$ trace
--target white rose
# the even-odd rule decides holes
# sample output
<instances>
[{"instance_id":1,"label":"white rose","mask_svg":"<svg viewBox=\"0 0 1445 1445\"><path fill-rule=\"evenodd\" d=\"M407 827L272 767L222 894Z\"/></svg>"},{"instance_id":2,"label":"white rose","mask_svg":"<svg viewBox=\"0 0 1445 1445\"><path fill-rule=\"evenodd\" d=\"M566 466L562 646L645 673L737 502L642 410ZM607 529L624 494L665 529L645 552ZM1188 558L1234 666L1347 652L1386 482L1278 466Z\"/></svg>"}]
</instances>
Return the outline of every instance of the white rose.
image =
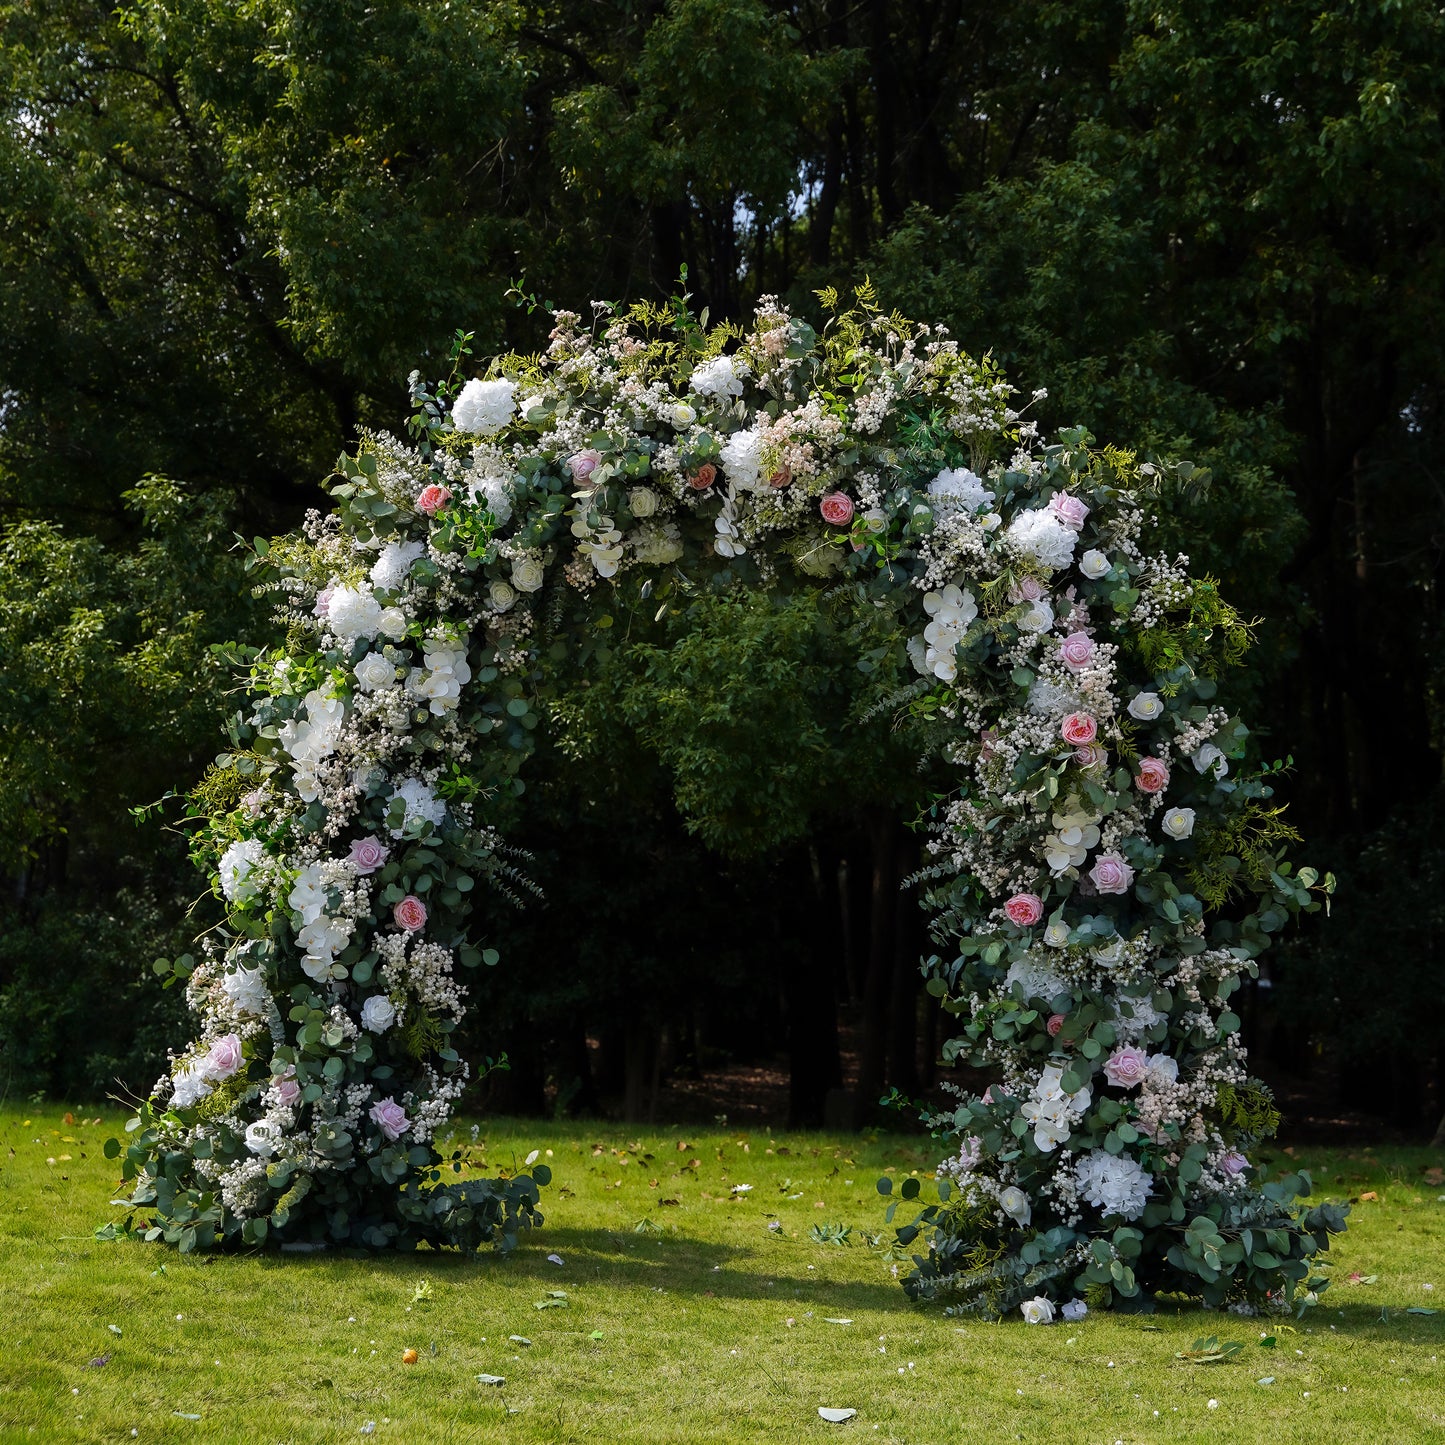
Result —
<instances>
[{"instance_id":1,"label":"white rose","mask_svg":"<svg viewBox=\"0 0 1445 1445\"><path fill-rule=\"evenodd\" d=\"M260 1119L247 1126L245 1137L246 1145L252 1153L262 1157L270 1157L275 1154L281 1143L283 1136L280 1127L274 1122L268 1119Z\"/></svg>"},{"instance_id":2,"label":"white rose","mask_svg":"<svg viewBox=\"0 0 1445 1445\"><path fill-rule=\"evenodd\" d=\"M353 671L362 689L368 693L392 686L396 679L396 669L393 663L380 653L370 652L358 662Z\"/></svg>"},{"instance_id":3,"label":"white rose","mask_svg":"<svg viewBox=\"0 0 1445 1445\"><path fill-rule=\"evenodd\" d=\"M367 998L362 1008L361 1019L363 1027L370 1031L380 1034L392 1025L396 1016L396 1011L389 998L383 994L374 994Z\"/></svg>"},{"instance_id":4,"label":"white rose","mask_svg":"<svg viewBox=\"0 0 1445 1445\"><path fill-rule=\"evenodd\" d=\"M882 508L872 508L862 514L862 518L868 531L872 534L880 533L886 529L888 522L887 512Z\"/></svg>"},{"instance_id":5,"label":"white rose","mask_svg":"<svg viewBox=\"0 0 1445 1445\"><path fill-rule=\"evenodd\" d=\"M1166 811L1161 822L1161 828L1166 835L1177 840L1187 839L1192 835L1195 819L1195 812L1192 808L1174 807Z\"/></svg>"},{"instance_id":6,"label":"white rose","mask_svg":"<svg viewBox=\"0 0 1445 1445\"><path fill-rule=\"evenodd\" d=\"M1055 619L1053 610L1049 602L1043 599L1039 599L1030 603L1027 609L1018 621L1018 626L1021 631L1029 633L1043 633L1053 626Z\"/></svg>"},{"instance_id":7,"label":"white rose","mask_svg":"<svg viewBox=\"0 0 1445 1445\"><path fill-rule=\"evenodd\" d=\"M540 590L545 580L545 569L540 558L534 555L525 555L513 561L511 571L511 583L520 592L532 593Z\"/></svg>"},{"instance_id":8,"label":"white rose","mask_svg":"<svg viewBox=\"0 0 1445 1445\"><path fill-rule=\"evenodd\" d=\"M1061 921L1056 921L1048 924L1045 930L1044 937L1045 944L1051 947L1060 948L1067 946L1070 931L1067 924Z\"/></svg>"},{"instance_id":9,"label":"white rose","mask_svg":"<svg viewBox=\"0 0 1445 1445\"><path fill-rule=\"evenodd\" d=\"M1064 1320L1070 1322L1076 1322L1084 1318L1088 1312L1086 1303L1080 1299L1075 1299L1062 1304L1061 1313Z\"/></svg>"},{"instance_id":10,"label":"white rose","mask_svg":"<svg viewBox=\"0 0 1445 1445\"><path fill-rule=\"evenodd\" d=\"M1228 774L1228 761L1220 748L1213 743L1206 743L1191 755L1191 760L1197 772L1201 774L1212 770L1216 780L1222 779Z\"/></svg>"},{"instance_id":11,"label":"white rose","mask_svg":"<svg viewBox=\"0 0 1445 1445\"><path fill-rule=\"evenodd\" d=\"M1127 710L1131 716L1142 721L1151 721L1156 719L1163 713L1164 705L1158 695L1152 692L1141 692L1129 702Z\"/></svg>"},{"instance_id":12,"label":"white rose","mask_svg":"<svg viewBox=\"0 0 1445 1445\"><path fill-rule=\"evenodd\" d=\"M515 383L503 378L489 381L474 379L467 383L453 405L453 423L458 431L471 434L488 435L497 431L513 416Z\"/></svg>"},{"instance_id":13,"label":"white rose","mask_svg":"<svg viewBox=\"0 0 1445 1445\"><path fill-rule=\"evenodd\" d=\"M488 591L489 602L493 609L499 612L506 612L514 606L517 599L517 592L509 583L501 579L496 579L490 583Z\"/></svg>"},{"instance_id":14,"label":"white rose","mask_svg":"<svg viewBox=\"0 0 1445 1445\"><path fill-rule=\"evenodd\" d=\"M697 417L696 410L690 405L684 402L678 402L671 406L668 411L669 418L676 429L683 430L693 425Z\"/></svg>"},{"instance_id":15,"label":"white rose","mask_svg":"<svg viewBox=\"0 0 1445 1445\"><path fill-rule=\"evenodd\" d=\"M1020 1309L1027 1324L1053 1324L1055 1317L1055 1311L1053 1303L1043 1295L1021 1303Z\"/></svg>"},{"instance_id":16,"label":"white rose","mask_svg":"<svg viewBox=\"0 0 1445 1445\"><path fill-rule=\"evenodd\" d=\"M1000 1193L999 1202L1001 1209L1021 1226L1029 1225L1031 1218L1031 1206L1026 1193L1016 1186L1009 1186Z\"/></svg>"},{"instance_id":17,"label":"white rose","mask_svg":"<svg viewBox=\"0 0 1445 1445\"><path fill-rule=\"evenodd\" d=\"M1111 564L1107 556L1102 552L1096 549L1090 549L1084 553L1079 563L1079 567L1084 576L1092 580L1096 580L1104 575L1110 570Z\"/></svg>"},{"instance_id":18,"label":"white rose","mask_svg":"<svg viewBox=\"0 0 1445 1445\"><path fill-rule=\"evenodd\" d=\"M990 532L999 528L1003 522L1000 514L996 512L988 512L977 519L980 526L985 532Z\"/></svg>"},{"instance_id":19,"label":"white rose","mask_svg":"<svg viewBox=\"0 0 1445 1445\"><path fill-rule=\"evenodd\" d=\"M659 500L657 494L647 487L636 487L628 492L628 505L634 517L640 520L652 517L657 512Z\"/></svg>"},{"instance_id":20,"label":"white rose","mask_svg":"<svg viewBox=\"0 0 1445 1445\"><path fill-rule=\"evenodd\" d=\"M402 639L406 634L408 624L405 612L400 607L389 607L382 610L380 622L379 632L394 641Z\"/></svg>"}]
</instances>

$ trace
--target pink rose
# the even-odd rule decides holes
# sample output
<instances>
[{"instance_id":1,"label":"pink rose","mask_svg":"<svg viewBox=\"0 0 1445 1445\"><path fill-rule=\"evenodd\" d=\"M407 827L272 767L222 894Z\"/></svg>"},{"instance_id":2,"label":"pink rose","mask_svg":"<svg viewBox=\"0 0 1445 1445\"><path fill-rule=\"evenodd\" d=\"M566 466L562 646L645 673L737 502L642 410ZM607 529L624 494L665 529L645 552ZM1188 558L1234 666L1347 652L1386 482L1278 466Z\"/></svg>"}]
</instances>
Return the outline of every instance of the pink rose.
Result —
<instances>
[{"instance_id":1,"label":"pink rose","mask_svg":"<svg viewBox=\"0 0 1445 1445\"><path fill-rule=\"evenodd\" d=\"M1010 920L1021 927L1030 927L1037 923L1042 915L1042 901L1038 895L1027 893L1020 893L1009 898L1005 904L1005 911Z\"/></svg>"},{"instance_id":2,"label":"pink rose","mask_svg":"<svg viewBox=\"0 0 1445 1445\"><path fill-rule=\"evenodd\" d=\"M1071 672L1078 673L1088 666L1093 659L1095 649L1092 639L1083 631L1077 631L1070 634L1060 643L1059 654L1061 660Z\"/></svg>"},{"instance_id":3,"label":"pink rose","mask_svg":"<svg viewBox=\"0 0 1445 1445\"><path fill-rule=\"evenodd\" d=\"M1118 854L1107 853L1099 855L1088 875L1100 894L1124 895L1129 891L1136 872L1129 863Z\"/></svg>"},{"instance_id":4,"label":"pink rose","mask_svg":"<svg viewBox=\"0 0 1445 1445\"><path fill-rule=\"evenodd\" d=\"M1085 769L1098 766L1107 761L1107 750L1101 745L1096 743L1077 747L1073 751L1074 760L1078 766Z\"/></svg>"},{"instance_id":5,"label":"pink rose","mask_svg":"<svg viewBox=\"0 0 1445 1445\"><path fill-rule=\"evenodd\" d=\"M243 1060L241 1039L233 1032L218 1039L213 1043L206 1059L205 1075L215 1079L224 1079L236 1073Z\"/></svg>"},{"instance_id":6,"label":"pink rose","mask_svg":"<svg viewBox=\"0 0 1445 1445\"><path fill-rule=\"evenodd\" d=\"M329 609L331 598L335 590L335 584L331 584L318 592L313 610L313 615L324 620L329 617Z\"/></svg>"},{"instance_id":7,"label":"pink rose","mask_svg":"<svg viewBox=\"0 0 1445 1445\"><path fill-rule=\"evenodd\" d=\"M1060 723L1060 731L1062 738L1072 746L1086 745L1094 742L1097 732L1097 726L1094 717L1086 713L1070 713Z\"/></svg>"},{"instance_id":8,"label":"pink rose","mask_svg":"<svg viewBox=\"0 0 1445 1445\"><path fill-rule=\"evenodd\" d=\"M300 1094L300 1087L295 1078L295 1065L287 1065L283 1075L273 1078L273 1082L279 1101L284 1105L289 1106L295 1103Z\"/></svg>"},{"instance_id":9,"label":"pink rose","mask_svg":"<svg viewBox=\"0 0 1445 1445\"><path fill-rule=\"evenodd\" d=\"M791 467L785 464L772 473L768 479L768 485L774 489L782 489L789 485L792 479Z\"/></svg>"},{"instance_id":10,"label":"pink rose","mask_svg":"<svg viewBox=\"0 0 1445 1445\"><path fill-rule=\"evenodd\" d=\"M1148 1057L1133 1045L1125 1045L1115 1050L1105 1062L1103 1071L1110 1085L1122 1088L1133 1088L1142 1083L1148 1072Z\"/></svg>"},{"instance_id":11,"label":"pink rose","mask_svg":"<svg viewBox=\"0 0 1445 1445\"><path fill-rule=\"evenodd\" d=\"M389 849L372 836L354 840L351 844L349 859L358 875L369 875L382 866L389 854Z\"/></svg>"},{"instance_id":12,"label":"pink rose","mask_svg":"<svg viewBox=\"0 0 1445 1445\"><path fill-rule=\"evenodd\" d=\"M415 502L417 510L429 516L435 516L451 501L452 495L448 488L435 484L428 484L418 495Z\"/></svg>"},{"instance_id":13,"label":"pink rose","mask_svg":"<svg viewBox=\"0 0 1445 1445\"><path fill-rule=\"evenodd\" d=\"M387 1139L394 1141L409 1129L410 1122L403 1109L393 1098L389 1097L376 1103L370 1111L370 1116Z\"/></svg>"},{"instance_id":14,"label":"pink rose","mask_svg":"<svg viewBox=\"0 0 1445 1445\"><path fill-rule=\"evenodd\" d=\"M1165 788L1169 779L1169 769L1163 761L1154 757L1146 757L1141 761L1138 774L1134 779L1136 787L1145 794L1156 794Z\"/></svg>"},{"instance_id":15,"label":"pink rose","mask_svg":"<svg viewBox=\"0 0 1445 1445\"><path fill-rule=\"evenodd\" d=\"M1036 601L1043 597L1044 591L1042 584L1034 577L1025 577L1011 588L1009 593L1010 601L1016 604L1023 601Z\"/></svg>"},{"instance_id":16,"label":"pink rose","mask_svg":"<svg viewBox=\"0 0 1445 1445\"><path fill-rule=\"evenodd\" d=\"M579 483L586 482L602 461L601 453L593 449L586 449L569 458L567 464L574 480Z\"/></svg>"},{"instance_id":17,"label":"pink rose","mask_svg":"<svg viewBox=\"0 0 1445 1445\"><path fill-rule=\"evenodd\" d=\"M1221 1167L1226 1175L1232 1178L1237 1176L1249 1168L1249 1161L1245 1156L1236 1151L1229 1151L1220 1161Z\"/></svg>"},{"instance_id":18,"label":"pink rose","mask_svg":"<svg viewBox=\"0 0 1445 1445\"><path fill-rule=\"evenodd\" d=\"M980 1101L987 1105L992 1105L994 1102L992 1087L990 1084L985 1090Z\"/></svg>"},{"instance_id":19,"label":"pink rose","mask_svg":"<svg viewBox=\"0 0 1445 1445\"><path fill-rule=\"evenodd\" d=\"M1083 523L1091 509L1078 498L1067 493L1058 493L1050 500L1049 510L1062 522L1076 532L1081 530Z\"/></svg>"},{"instance_id":20,"label":"pink rose","mask_svg":"<svg viewBox=\"0 0 1445 1445\"><path fill-rule=\"evenodd\" d=\"M852 520L854 513L854 502L844 493L835 491L824 496L820 502L820 511L825 521L833 525L842 526L846 525Z\"/></svg>"},{"instance_id":21,"label":"pink rose","mask_svg":"<svg viewBox=\"0 0 1445 1445\"><path fill-rule=\"evenodd\" d=\"M1052 1037L1056 1037L1059 1033L1066 1019L1065 1015L1058 1013L1054 1013L1048 1018L1046 1026L1048 1034Z\"/></svg>"},{"instance_id":22,"label":"pink rose","mask_svg":"<svg viewBox=\"0 0 1445 1445\"><path fill-rule=\"evenodd\" d=\"M408 895L395 905L393 915L396 922L401 928L409 932L416 932L424 927L428 916L426 907L416 895Z\"/></svg>"},{"instance_id":23,"label":"pink rose","mask_svg":"<svg viewBox=\"0 0 1445 1445\"><path fill-rule=\"evenodd\" d=\"M712 485L716 477L716 467L711 463L704 463L694 472L688 475L688 486L695 490L705 490Z\"/></svg>"}]
</instances>

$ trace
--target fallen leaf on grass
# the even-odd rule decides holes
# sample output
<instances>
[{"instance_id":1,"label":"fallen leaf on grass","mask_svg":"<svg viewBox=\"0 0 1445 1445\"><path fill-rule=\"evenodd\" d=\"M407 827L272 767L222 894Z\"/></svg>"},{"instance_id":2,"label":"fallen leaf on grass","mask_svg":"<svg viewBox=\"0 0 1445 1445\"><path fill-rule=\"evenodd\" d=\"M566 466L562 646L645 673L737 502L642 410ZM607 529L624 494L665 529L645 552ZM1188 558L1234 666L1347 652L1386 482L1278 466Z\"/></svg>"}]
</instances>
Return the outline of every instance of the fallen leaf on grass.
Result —
<instances>
[{"instance_id":1,"label":"fallen leaf on grass","mask_svg":"<svg viewBox=\"0 0 1445 1445\"><path fill-rule=\"evenodd\" d=\"M594 1341L601 1341L604 1337L604 1333L600 1330L594 1330L589 1334L588 1338Z\"/></svg>"},{"instance_id":2,"label":"fallen leaf on grass","mask_svg":"<svg viewBox=\"0 0 1445 1445\"><path fill-rule=\"evenodd\" d=\"M1196 1339L1189 1350L1176 1352L1175 1357L1196 1365L1214 1365L1231 1359L1244 1348L1242 1343L1237 1341L1220 1342L1213 1336Z\"/></svg>"},{"instance_id":3,"label":"fallen leaf on grass","mask_svg":"<svg viewBox=\"0 0 1445 1445\"><path fill-rule=\"evenodd\" d=\"M1275 1380L1275 1376L1266 1376L1258 1379L1256 1383L1260 1385L1268 1385L1273 1384Z\"/></svg>"},{"instance_id":4,"label":"fallen leaf on grass","mask_svg":"<svg viewBox=\"0 0 1445 1445\"><path fill-rule=\"evenodd\" d=\"M546 1298L534 1302L534 1308L540 1310L544 1309L568 1307L569 1303L566 1293L562 1291L549 1291Z\"/></svg>"},{"instance_id":5,"label":"fallen leaf on grass","mask_svg":"<svg viewBox=\"0 0 1445 1445\"><path fill-rule=\"evenodd\" d=\"M112 1323L107 1325L107 1329L112 1333L118 1337L122 1337L122 1329L118 1326Z\"/></svg>"},{"instance_id":6,"label":"fallen leaf on grass","mask_svg":"<svg viewBox=\"0 0 1445 1445\"><path fill-rule=\"evenodd\" d=\"M823 1420L833 1423L839 1423L844 1422L856 1416L858 1411L854 1408L838 1408L818 1407L818 1414Z\"/></svg>"},{"instance_id":7,"label":"fallen leaf on grass","mask_svg":"<svg viewBox=\"0 0 1445 1445\"><path fill-rule=\"evenodd\" d=\"M1378 1200L1378 1195L1377 1191L1371 1190L1362 1192L1358 1197L1361 1202L1374 1202Z\"/></svg>"},{"instance_id":8,"label":"fallen leaf on grass","mask_svg":"<svg viewBox=\"0 0 1445 1445\"><path fill-rule=\"evenodd\" d=\"M499 1386L505 1384L505 1377L485 1373L481 1373L476 1376L479 1383L492 1386Z\"/></svg>"},{"instance_id":9,"label":"fallen leaf on grass","mask_svg":"<svg viewBox=\"0 0 1445 1445\"><path fill-rule=\"evenodd\" d=\"M177 1410L173 1412L173 1416L192 1421L198 1421L202 1419L202 1415L195 1413L191 1413Z\"/></svg>"},{"instance_id":10,"label":"fallen leaf on grass","mask_svg":"<svg viewBox=\"0 0 1445 1445\"><path fill-rule=\"evenodd\" d=\"M1432 1316L1438 1313L1437 1309L1415 1306L1407 1308L1406 1313L1411 1315L1424 1316Z\"/></svg>"}]
</instances>

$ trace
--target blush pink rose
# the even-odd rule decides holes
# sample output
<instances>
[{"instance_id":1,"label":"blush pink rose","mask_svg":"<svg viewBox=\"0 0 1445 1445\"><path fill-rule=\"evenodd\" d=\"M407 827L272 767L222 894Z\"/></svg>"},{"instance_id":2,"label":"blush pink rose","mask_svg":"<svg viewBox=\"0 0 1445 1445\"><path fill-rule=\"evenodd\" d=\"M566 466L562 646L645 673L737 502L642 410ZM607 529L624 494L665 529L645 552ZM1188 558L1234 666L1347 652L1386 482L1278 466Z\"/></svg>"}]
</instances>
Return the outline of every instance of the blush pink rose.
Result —
<instances>
[{"instance_id":1,"label":"blush pink rose","mask_svg":"<svg viewBox=\"0 0 1445 1445\"><path fill-rule=\"evenodd\" d=\"M1072 746L1086 745L1094 742L1097 734L1097 725L1093 716L1086 713L1070 713L1060 723L1060 731L1062 738Z\"/></svg>"},{"instance_id":2,"label":"blush pink rose","mask_svg":"<svg viewBox=\"0 0 1445 1445\"><path fill-rule=\"evenodd\" d=\"M1029 893L1020 893L1009 898L1005 904L1005 911L1010 920L1021 927L1030 927L1037 923L1042 915L1042 901L1039 896Z\"/></svg>"},{"instance_id":3,"label":"blush pink rose","mask_svg":"<svg viewBox=\"0 0 1445 1445\"><path fill-rule=\"evenodd\" d=\"M1230 1177L1236 1177L1249 1167L1249 1162L1244 1155L1236 1151L1229 1151L1220 1161L1224 1173Z\"/></svg>"},{"instance_id":4,"label":"blush pink rose","mask_svg":"<svg viewBox=\"0 0 1445 1445\"><path fill-rule=\"evenodd\" d=\"M1168 767L1161 759L1146 756L1140 763L1139 772L1134 781L1137 788L1145 794L1155 794L1165 789L1170 776Z\"/></svg>"},{"instance_id":5,"label":"blush pink rose","mask_svg":"<svg viewBox=\"0 0 1445 1445\"><path fill-rule=\"evenodd\" d=\"M568 459L567 465L574 480L579 483L586 482L601 464L602 455L594 449L586 449L575 454Z\"/></svg>"},{"instance_id":6,"label":"blush pink rose","mask_svg":"<svg viewBox=\"0 0 1445 1445\"><path fill-rule=\"evenodd\" d=\"M417 510L429 516L435 516L451 501L452 495L448 488L435 484L428 484L418 495L415 502Z\"/></svg>"},{"instance_id":7,"label":"blush pink rose","mask_svg":"<svg viewBox=\"0 0 1445 1445\"><path fill-rule=\"evenodd\" d=\"M385 862L390 850L373 837L354 839L350 848L349 860L358 874L364 876L373 873Z\"/></svg>"},{"instance_id":8,"label":"blush pink rose","mask_svg":"<svg viewBox=\"0 0 1445 1445\"><path fill-rule=\"evenodd\" d=\"M1059 1033L1063 1025L1066 1020L1066 1016L1060 1013L1056 1013L1049 1016L1046 1026L1048 1034L1052 1037L1056 1037Z\"/></svg>"},{"instance_id":9,"label":"blush pink rose","mask_svg":"<svg viewBox=\"0 0 1445 1445\"><path fill-rule=\"evenodd\" d=\"M296 1102L300 1094L300 1086L295 1077L295 1065L287 1065L283 1075L272 1080L279 1100L283 1105L290 1106Z\"/></svg>"},{"instance_id":10,"label":"blush pink rose","mask_svg":"<svg viewBox=\"0 0 1445 1445\"><path fill-rule=\"evenodd\" d=\"M712 485L716 477L716 467L711 463L704 463L687 477L689 487L695 490L705 490Z\"/></svg>"},{"instance_id":11,"label":"blush pink rose","mask_svg":"<svg viewBox=\"0 0 1445 1445\"><path fill-rule=\"evenodd\" d=\"M1083 631L1077 631L1070 634L1060 643L1059 652L1060 659L1071 672L1078 673L1085 669L1093 659L1095 650L1093 640Z\"/></svg>"},{"instance_id":12,"label":"blush pink rose","mask_svg":"<svg viewBox=\"0 0 1445 1445\"><path fill-rule=\"evenodd\" d=\"M1122 1088L1133 1088L1142 1083L1148 1072L1148 1057L1133 1045L1125 1045L1115 1050L1105 1062L1103 1070L1106 1078L1111 1085Z\"/></svg>"},{"instance_id":13,"label":"blush pink rose","mask_svg":"<svg viewBox=\"0 0 1445 1445\"><path fill-rule=\"evenodd\" d=\"M1038 579L1031 577L1025 577L1010 589L1009 597L1012 602L1017 603L1024 601L1036 601L1043 597L1044 588Z\"/></svg>"},{"instance_id":14,"label":"blush pink rose","mask_svg":"<svg viewBox=\"0 0 1445 1445\"><path fill-rule=\"evenodd\" d=\"M1107 750L1101 745L1096 743L1077 747L1073 751L1074 761L1082 768L1090 768L1098 766L1107 761Z\"/></svg>"},{"instance_id":15,"label":"blush pink rose","mask_svg":"<svg viewBox=\"0 0 1445 1445\"><path fill-rule=\"evenodd\" d=\"M330 602L336 586L332 584L318 592L313 610L313 615L322 619L328 618Z\"/></svg>"},{"instance_id":16,"label":"blush pink rose","mask_svg":"<svg viewBox=\"0 0 1445 1445\"><path fill-rule=\"evenodd\" d=\"M394 919L401 928L409 932L416 932L423 928L427 920L427 908L416 895L408 895L395 905L393 912Z\"/></svg>"},{"instance_id":17,"label":"blush pink rose","mask_svg":"<svg viewBox=\"0 0 1445 1445\"><path fill-rule=\"evenodd\" d=\"M370 1116L387 1139L394 1141L409 1129L411 1122L400 1105L393 1098L389 1097L376 1103L370 1111Z\"/></svg>"},{"instance_id":18,"label":"blush pink rose","mask_svg":"<svg viewBox=\"0 0 1445 1445\"><path fill-rule=\"evenodd\" d=\"M855 508L852 499L842 492L833 492L824 496L820 502L820 511L825 521L833 525L841 526L846 525L852 520Z\"/></svg>"},{"instance_id":19,"label":"blush pink rose","mask_svg":"<svg viewBox=\"0 0 1445 1445\"><path fill-rule=\"evenodd\" d=\"M768 485L774 489L781 489L787 487L792 479L791 467L784 463L768 477Z\"/></svg>"},{"instance_id":20,"label":"blush pink rose","mask_svg":"<svg viewBox=\"0 0 1445 1445\"><path fill-rule=\"evenodd\" d=\"M205 1072L207 1076L217 1079L223 1079L235 1074L243 1062L242 1045L239 1036L233 1032L219 1038L213 1043L207 1056Z\"/></svg>"},{"instance_id":21,"label":"blush pink rose","mask_svg":"<svg viewBox=\"0 0 1445 1445\"><path fill-rule=\"evenodd\" d=\"M1067 493L1058 493L1050 500L1049 509L1059 520L1076 532L1080 530L1091 509L1078 498Z\"/></svg>"},{"instance_id":22,"label":"blush pink rose","mask_svg":"<svg viewBox=\"0 0 1445 1445\"><path fill-rule=\"evenodd\" d=\"M1129 891L1135 875L1133 867L1118 854L1108 853L1099 855L1088 875L1100 894L1122 895Z\"/></svg>"}]
</instances>

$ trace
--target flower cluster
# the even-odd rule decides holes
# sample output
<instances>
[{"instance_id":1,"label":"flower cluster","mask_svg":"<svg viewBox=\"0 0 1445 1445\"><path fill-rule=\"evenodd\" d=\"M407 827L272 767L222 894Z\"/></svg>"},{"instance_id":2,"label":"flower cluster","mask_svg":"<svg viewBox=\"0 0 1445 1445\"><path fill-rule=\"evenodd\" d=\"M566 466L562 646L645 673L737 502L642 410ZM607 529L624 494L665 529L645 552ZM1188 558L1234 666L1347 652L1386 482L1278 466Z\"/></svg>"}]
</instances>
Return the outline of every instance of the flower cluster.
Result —
<instances>
[{"instance_id":1,"label":"flower cluster","mask_svg":"<svg viewBox=\"0 0 1445 1445\"><path fill-rule=\"evenodd\" d=\"M418 1237L417 1214L445 1212L443 1192L416 1190L467 1070L447 1041L465 1007L458 969L489 961L470 916L482 883L515 884L484 808L526 757L537 718L529 690L555 648L689 587L844 587L888 617L917 678L901 705L943 726L956 779L927 868L939 957L934 987L968 1022L949 1052L995 1070L995 1087L935 1123L971 1141L950 1172L966 1208L940 1220L913 1283L946 1280L999 1308L1001 1291L1101 1287L1132 1292L1136 1266L1174 1288L1214 1288L1206 1274L1180 1282L1171 1232L1188 1216L1253 1209L1248 1135L1219 1102L1250 1089L1228 996L1287 914L1312 906L1316 878L1276 857L1261 875L1228 850L1270 791L1266 777L1240 770L1247 731L1215 700L1217 660L1194 649L1202 598L1183 563L1145 551L1159 467L1071 434L1043 447L994 367L967 357L943 329L880 314L866 292L821 333L765 297L750 329L703 330L680 309L596 307L594 325L561 311L540 356L502 358L454 395L413 382L415 446L378 434L341 467L334 509L264 556L288 643L254 660L250 701L219 764L246 779L238 808L207 820L198 844L229 914L224 946L188 969L202 1033L158 1084L141 1140L127 1154L139 1204L167 1200L253 1242L274 1230L386 1244ZM1258 908L1210 917L1196 875L1254 897ZM956 1255L994 1261L982 1271L950 1266Z\"/></svg>"}]
</instances>

